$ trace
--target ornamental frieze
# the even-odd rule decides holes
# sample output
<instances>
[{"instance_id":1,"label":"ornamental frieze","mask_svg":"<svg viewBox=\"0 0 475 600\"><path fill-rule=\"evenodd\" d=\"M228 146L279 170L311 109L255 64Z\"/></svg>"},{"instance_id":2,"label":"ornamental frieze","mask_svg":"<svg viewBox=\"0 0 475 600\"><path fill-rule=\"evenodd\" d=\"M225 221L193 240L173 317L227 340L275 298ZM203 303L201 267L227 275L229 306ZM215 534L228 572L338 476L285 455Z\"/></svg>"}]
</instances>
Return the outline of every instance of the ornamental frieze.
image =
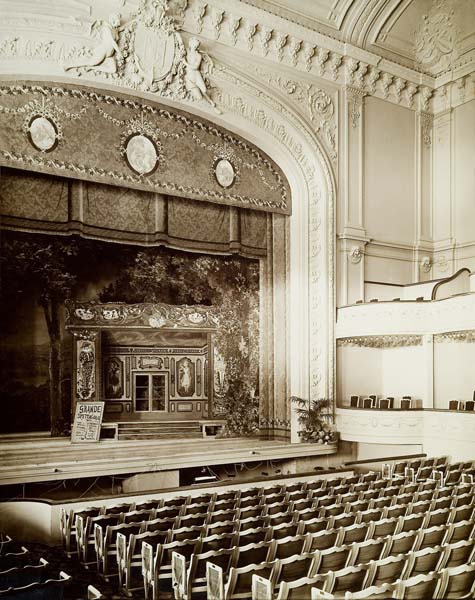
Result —
<instances>
[{"instance_id":1,"label":"ornamental frieze","mask_svg":"<svg viewBox=\"0 0 475 600\"><path fill-rule=\"evenodd\" d=\"M73 85L56 86L33 82L18 84L11 82L0 85L0 130L5 134L0 137L0 165L102 183L251 209L290 214L291 210L290 188L282 171L270 158L254 145L211 122L157 103L138 100L134 97L116 93L107 94Z\"/></svg>"},{"instance_id":2,"label":"ornamental frieze","mask_svg":"<svg viewBox=\"0 0 475 600\"><path fill-rule=\"evenodd\" d=\"M423 335L382 335L380 336L359 336L337 339L337 347L348 346L375 348L393 348L415 346L421 346L423 342Z\"/></svg>"},{"instance_id":3,"label":"ornamental frieze","mask_svg":"<svg viewBox=\"0 0 475 600\"><path fill-rule=\"evenodd\" d=\"M68 302L66 308L66 328L73 328L83 327L90 328L105 327L109 328L131 326L155 329L166 328L187 328L208 330L217 328L219 324L218 318L212 308L196 305L192 306L184 305L177 306L173 305L148 303L138 304L109 303L103 304L90 302L82 303Z\"/></svg>"},{"instance_id":4,"label":"ornamental frieze","mask_svg":"<svg viewBox=\"0 0 475 600\"><path fill-rule=\"evenodd\" d=\"M475 343L475 330L464 330L462 331L458 331L446 332L438 334L434 336L434 342L437 343L451 342L462 343Z\"/></svg>"}]
</instances>

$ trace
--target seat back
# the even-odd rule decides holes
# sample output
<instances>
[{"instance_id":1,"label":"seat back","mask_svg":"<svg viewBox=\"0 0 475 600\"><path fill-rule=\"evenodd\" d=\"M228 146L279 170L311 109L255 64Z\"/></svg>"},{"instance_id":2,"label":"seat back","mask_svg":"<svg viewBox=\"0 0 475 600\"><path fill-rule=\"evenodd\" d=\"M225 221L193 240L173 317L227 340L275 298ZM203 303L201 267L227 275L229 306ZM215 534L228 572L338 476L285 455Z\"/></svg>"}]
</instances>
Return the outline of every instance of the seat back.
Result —
<instances>
[{"instance_id":1,"label":"seat back","mask_svg":"<svg viewBox=\"0 0 475 600\"><path fill-rule=\"evenodd\" d=\"M444 569L440 582L435 594L435 598L473 598L475 594L475 564L463 564L456 567Z\"/></svg>"},{"instance_id":2,"label":"seat back","mask_svg":"<svg viewBox=\"0 0 475 600\"><path fill-rule=\"evenodd\" d=\"M426 575L421 574L414 577L396 582L394 596L392 596L398 600L416 600L433 598L441 576L436 573L430 573Z\"/></svg>"}]
</instances>

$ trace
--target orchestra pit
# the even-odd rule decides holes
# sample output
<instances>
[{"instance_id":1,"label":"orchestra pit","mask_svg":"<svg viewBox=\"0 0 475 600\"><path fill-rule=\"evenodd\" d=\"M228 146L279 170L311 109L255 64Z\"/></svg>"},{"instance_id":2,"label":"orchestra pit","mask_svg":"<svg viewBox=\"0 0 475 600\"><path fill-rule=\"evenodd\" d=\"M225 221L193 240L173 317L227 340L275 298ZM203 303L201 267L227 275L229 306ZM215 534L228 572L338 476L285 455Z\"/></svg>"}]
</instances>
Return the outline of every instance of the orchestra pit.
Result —
<instances>
[{"instance_id":1,"label":"orchestra pit","mask_svg":"<svg viewBox=\"0 0 475 600\"><path fill-rule=\"evenodd\" d=\"M475 0L10 0L0 0L0 391L0 600L358 600L475 598Z\"/></svg>"}]
</instances>

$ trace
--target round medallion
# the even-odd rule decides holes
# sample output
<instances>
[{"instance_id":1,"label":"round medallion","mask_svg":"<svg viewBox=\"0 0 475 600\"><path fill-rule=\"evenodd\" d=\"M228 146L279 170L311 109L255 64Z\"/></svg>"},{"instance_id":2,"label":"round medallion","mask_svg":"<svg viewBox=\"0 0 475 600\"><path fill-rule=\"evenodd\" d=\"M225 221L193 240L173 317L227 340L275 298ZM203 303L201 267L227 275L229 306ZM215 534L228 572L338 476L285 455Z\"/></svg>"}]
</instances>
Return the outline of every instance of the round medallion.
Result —
<instances>
[{"instance_id":1,"label":"round medallion","mask_svg":"<svg viewBox=\"0 0 475 600\"><path fill-rule=\"evenodd\" d=\"M58 131L56 125L49 118L42 116L33 116L28 125L28 133L30 141L37 150L44 152L52 151L56 146L58 142Z\"/></svg>"},{"instance_id":2,"label":"round medallion","mask_svg":"<svg viewBox=\"0 0 475 600\"><path fill-rule=\"evenodd\" d=\"M229 188L234 183L235 179L235 171L233 166L231 162L227 159L222 158L218 160L215 164L214 169L215 176L218 183L221 187L225 188Z\"/></svg>"},{"instance_id":3,"label":"round medallion","mask_svg":"<svg viewBox=\"0 0 475 600\"><path fill-rule=\"evenodd\" d=\"M156 147L152 140L146 136L141 134L134 134L127 140L125 148L127 161L132 170L141 175L147 175L152 173L156 168L158 164L158 155Z\"/></svg>"}]
</instances>

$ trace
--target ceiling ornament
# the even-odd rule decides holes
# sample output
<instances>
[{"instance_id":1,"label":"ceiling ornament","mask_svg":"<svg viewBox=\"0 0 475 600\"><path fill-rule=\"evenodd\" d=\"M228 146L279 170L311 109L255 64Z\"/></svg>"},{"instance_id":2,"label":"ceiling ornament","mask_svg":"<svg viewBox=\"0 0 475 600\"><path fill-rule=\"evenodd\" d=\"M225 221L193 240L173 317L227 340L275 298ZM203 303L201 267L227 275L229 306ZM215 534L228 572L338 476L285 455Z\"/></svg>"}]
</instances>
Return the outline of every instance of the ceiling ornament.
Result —
<instances>
[{"instance_id":1,"label":"ceiling ornament","mask_svg":"<svg viewBox=\"0 0 475 600\"><path fill-rule=\"evenodd\" d=\"M436 0L428 13L422 17L422 22L415 34L415 43L414 47L416 62L420 69L426 72L436 74L449 69L454 61L457 57L456 38L456 29L453 21L454 7L451 0Z\"/></svg>"},{"instance_id":2,"label":"ceiling ornament","mask_svg":"<svg viewBox=\"0 0 475 600\"><path fill-rule=\"evenodd\" d=\"M63 68L67 71L76 71L79 76L84 72L113 78L115 82L137 90L156 93L162 96L180 100L198 101L203 99L215 109L215 104L209 93L210 85L209 76L213 68L213 63L209 56L201 50L199 40L193 37L189 40L187 48L180 33L184 10L183 3L178 0L142 0L135 12L124 18L119 14L111 14L108 20L95 21L90 28L89 36L96 41L94 48L84 51L83 56L63 62ZM211 15L215 40L219 37L221 24L224 17L224 11L213 10ZM200 11L201 24L206 10L206 4Z\"/></svg>"}]
</instances>

